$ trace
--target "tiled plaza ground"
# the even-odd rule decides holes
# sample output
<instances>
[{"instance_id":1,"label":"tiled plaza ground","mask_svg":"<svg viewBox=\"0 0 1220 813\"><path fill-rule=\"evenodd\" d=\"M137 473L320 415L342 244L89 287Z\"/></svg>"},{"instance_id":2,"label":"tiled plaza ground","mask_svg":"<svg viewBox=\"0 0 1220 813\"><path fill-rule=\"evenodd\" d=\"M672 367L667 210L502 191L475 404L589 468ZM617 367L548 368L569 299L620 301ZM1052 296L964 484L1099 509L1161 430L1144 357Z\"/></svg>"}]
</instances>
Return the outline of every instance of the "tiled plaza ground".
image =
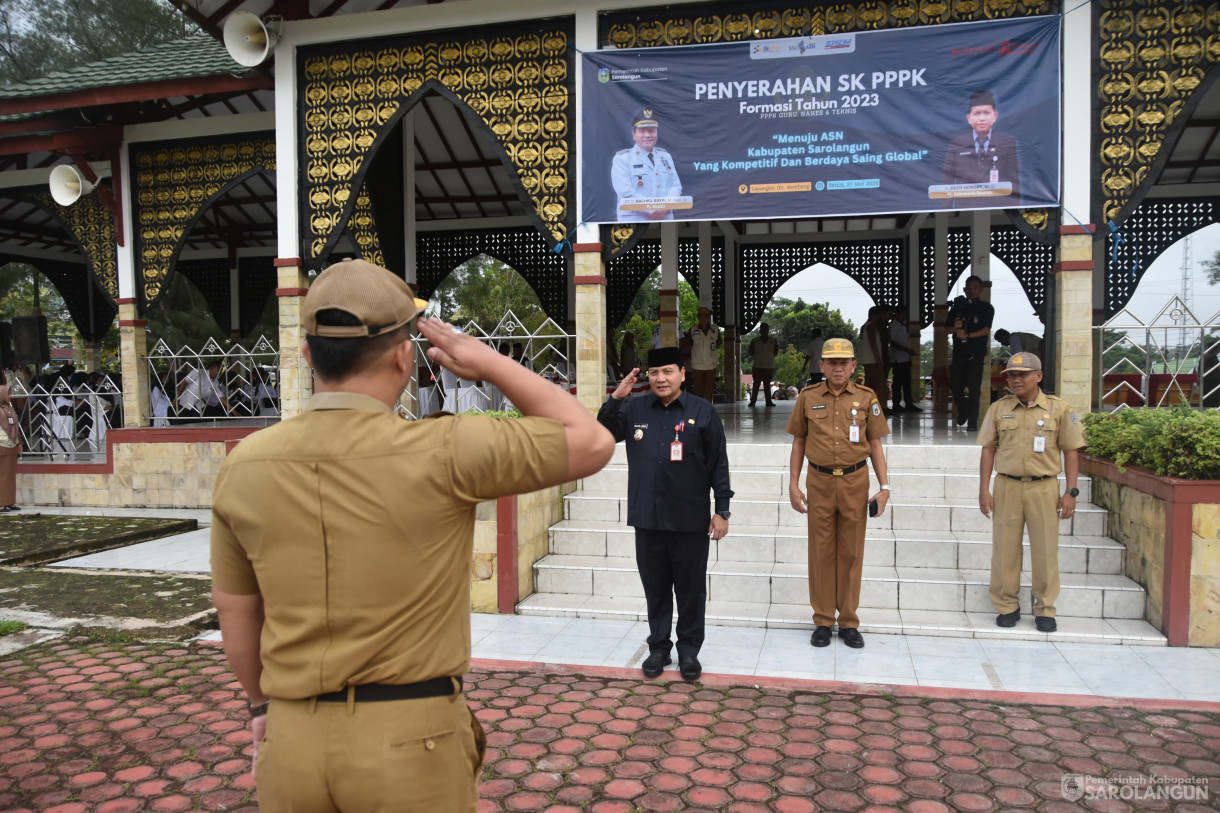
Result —
<instances>
[{"instance_id":1,"label":"tiled plaza ground","mask_svg":"<svg viewBox=\"0 0 1220 813\"><path fill-rule=\"evenodd\" d=\"M1189 702L1016 695L940 688L903 688L758 677L708 676L699 684L641 680L635 670L483 661L467 679L468 696L488 731L489 749L480 790L481 811L714 811L790 813L820 810L869 811L1119 811L1172 810L1189 813L1215 810L1220 799L1220 705ZM254 812L258 804L248 772L249 737L243 698L214 643L117 645L74 637L9 654L0 663L0 810L55 813L225 810ZM1115 790L1122 779L1146 782L1152 777L1192 781L1194 799L1102 799L1086 778L1087 798L1070 801L1076 776L1104 777Z\"/></svg>"}]
</instances>

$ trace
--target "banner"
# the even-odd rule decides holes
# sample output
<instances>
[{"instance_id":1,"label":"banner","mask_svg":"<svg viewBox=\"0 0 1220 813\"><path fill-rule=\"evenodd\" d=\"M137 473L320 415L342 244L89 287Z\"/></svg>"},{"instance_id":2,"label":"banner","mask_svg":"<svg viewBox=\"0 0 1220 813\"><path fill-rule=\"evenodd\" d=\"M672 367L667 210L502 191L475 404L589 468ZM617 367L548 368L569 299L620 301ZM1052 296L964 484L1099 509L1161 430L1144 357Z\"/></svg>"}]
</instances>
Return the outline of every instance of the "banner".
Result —
<instances>
[{"instance_id":1,"label":"banner","mask_svg":"<svg viewBox=\"0 0 1220 813\"><path fill-rule=\"evenodd\" d=\"M587 222L785 218L885 214L964 208L1008 208L1058 206L1060 182L1060 18L1058 16L708 45L599 51L583 54L582 219Z\"/></svg>"}]
</instances>

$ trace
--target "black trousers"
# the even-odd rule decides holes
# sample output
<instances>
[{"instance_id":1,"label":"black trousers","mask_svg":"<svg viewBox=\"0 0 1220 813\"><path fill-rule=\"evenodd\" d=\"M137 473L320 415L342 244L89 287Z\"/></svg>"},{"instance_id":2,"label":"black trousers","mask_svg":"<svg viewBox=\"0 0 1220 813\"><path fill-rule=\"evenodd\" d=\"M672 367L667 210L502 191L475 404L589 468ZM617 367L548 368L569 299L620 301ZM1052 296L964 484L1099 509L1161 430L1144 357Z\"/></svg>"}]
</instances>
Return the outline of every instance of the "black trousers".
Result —
<instances>
[{"instance_id":1,"label":"black trousers","mask_svg":"<svg viewBox=\"0 0 1220 813\"><path fill-rule=\"evenodd\" d=\"M680 533L636 528L636 559L645 595L650 633L647 640L650 652L669 652L673 646L670 639L675 595L677 600L678 619L676 630L678 656L698 655L704 639L707 591L706 576L709 551L709 538L706 532Z\"/></svg>"},{"instance_id":2,"label":"black trousers","mask_svg":"<svg viewBox=\"0 0 1220 813\"><path fill-rule=\"evenodd\" d=\"M893 372L891 389L893 406L897 408L905 393L905 404L909 406L915 404L911 379L912 361L890 363Z\"/></svg>"},{"instance_id":3,"label":"black trousers","mask_svg":"<svg viewBox=\"0 0 1220 813\"><path fill-rule=\"evenodd\" d=\"M983 352L972 354L964 348L955 347L952 361L950 386L953 398L958 405L959 422L963 415L970 426L977 426L980 398L980 394L985 356Z\"/></svg>"}]
</instances>

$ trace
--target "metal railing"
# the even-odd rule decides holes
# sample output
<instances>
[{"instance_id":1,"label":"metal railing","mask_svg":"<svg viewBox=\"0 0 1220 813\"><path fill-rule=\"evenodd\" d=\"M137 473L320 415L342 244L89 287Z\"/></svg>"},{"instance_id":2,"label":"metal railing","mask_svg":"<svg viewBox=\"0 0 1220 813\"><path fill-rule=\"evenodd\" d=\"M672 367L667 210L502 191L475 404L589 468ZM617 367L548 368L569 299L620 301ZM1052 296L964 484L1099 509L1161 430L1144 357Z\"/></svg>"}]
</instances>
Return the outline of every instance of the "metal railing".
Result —
<instances>
[{"instance_id":1,"label":"metal railing","mask_svg":"<svg viewBox=\"0 0 1220 813\"><path fill-rule=\"evenodd\" d=\"M575 384L574 337L549 317L534 329L528 328L510 309L491 330L487 331L471 320L460 328L505 354L517 356L520 363L569 390ZM498 389L486 382L465 381L434 364L426 355L429 343L421 337L416 338L416 375L400 402L399 413L413 420L440 410L457 413L513 409L513 405Z\"/></svg>"},{"instance_id":2,"label":"metal railing","mask_svg":"<svg viewBox=\"0 0 1220 813\"><path fill-rule=\"evenodd\" d=\"M11 376L11 398L19 416L22 450L20 458L23 462L62 462L85 463L104 460L106 452L106 433L112 426L122 426L122 397L120 384L115 378L98 373L76 375L70 378L49 374L30 382Z\"/></svg>"},{"instance_id":3,"label":"metal railing","mask_svg":"<svg viewBox=\"0 0 1220 813\"><path fill-rule=\"evenodd\" d=\"M1179 297L1175 296L1147 323L1125 308L1096 329L1102 362L1097 384L1098 402L1105 411L1132 408L1184 405L1196 409L1220 407L1220 313L1201 321Z\"/></svg>"},{"instance_id":4,"label":"metal railing","mask_svg":"<svg viewBox=\"0 0 1220 813\"><path fill-rule=\"evenodd\" d=\"M185 346L173 352L163 339L157 342L145 359L149 378L149 414L143 416L152 427L163 427L210 424L264 425L278 420L280 412L278 385L279 352L266 336L258 338L250 349L238 343L227 348L210 339L199 351Z\"/></svg>"}]
</instances>

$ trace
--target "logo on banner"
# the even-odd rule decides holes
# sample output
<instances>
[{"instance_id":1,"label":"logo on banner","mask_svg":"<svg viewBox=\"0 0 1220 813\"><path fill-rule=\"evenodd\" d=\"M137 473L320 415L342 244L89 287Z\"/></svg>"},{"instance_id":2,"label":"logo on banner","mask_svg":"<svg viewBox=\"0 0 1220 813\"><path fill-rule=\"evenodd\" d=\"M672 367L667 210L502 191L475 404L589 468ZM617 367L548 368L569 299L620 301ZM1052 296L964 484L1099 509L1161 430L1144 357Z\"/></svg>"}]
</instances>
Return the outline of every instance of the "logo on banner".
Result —
<instances>
[{"instance_id":1,"label":"logo on banner","mask_svg":"<svg viewBox=\"0 0 1220 813\"><path fill-rule=\"evenodd\" d=\"M597 78L599 82L604 84L610 82L610 73L609 69L605 68L600 68L597 73Z\"/></svg>"}]
</instances>

